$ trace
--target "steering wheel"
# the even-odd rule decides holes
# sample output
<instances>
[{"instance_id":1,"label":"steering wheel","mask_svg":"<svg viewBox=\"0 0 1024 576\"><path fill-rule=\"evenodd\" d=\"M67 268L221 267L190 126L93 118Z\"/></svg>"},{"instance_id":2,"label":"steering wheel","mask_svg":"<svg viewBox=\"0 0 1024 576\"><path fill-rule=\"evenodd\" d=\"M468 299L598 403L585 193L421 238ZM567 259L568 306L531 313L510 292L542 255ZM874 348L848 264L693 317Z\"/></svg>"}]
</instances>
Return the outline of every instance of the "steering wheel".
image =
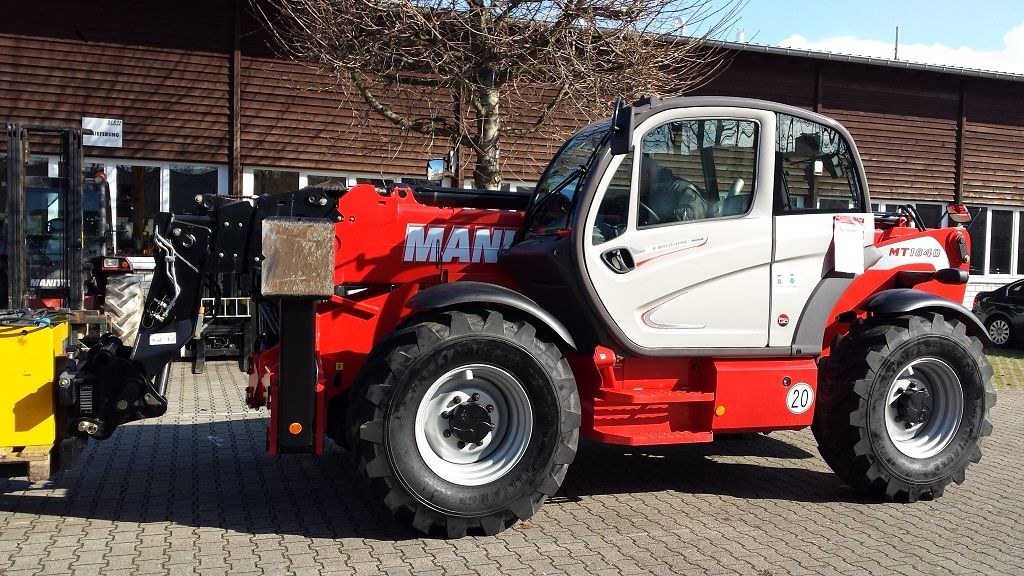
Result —
<instances>
[{"instance_id":1,"label":"steering wheel","mask_svg":"<svg viewBox=\"0 0 1024 576\"><path fill-rule=\"evenodd\" d=\"M661 218L649 207L641 201L638 201L639 206L638 217L638 223L642 226L647 226L659 223Z\"/></svg>"}]
</instances>

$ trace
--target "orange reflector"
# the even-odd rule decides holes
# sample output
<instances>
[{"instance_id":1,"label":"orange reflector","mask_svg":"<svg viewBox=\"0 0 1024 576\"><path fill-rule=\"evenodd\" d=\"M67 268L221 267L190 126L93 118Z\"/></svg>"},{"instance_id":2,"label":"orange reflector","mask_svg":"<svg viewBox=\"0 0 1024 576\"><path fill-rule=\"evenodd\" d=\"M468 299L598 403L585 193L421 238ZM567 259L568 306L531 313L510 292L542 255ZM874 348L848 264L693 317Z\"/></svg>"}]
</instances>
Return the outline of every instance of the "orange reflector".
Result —
<instances>
[{"instance_id":1,"label":"orange reflector","mask_svg":"<svg viewBox=\"0 0 1024 576\"><path fill-rule=\"evenodd\" d=\"M726 409L724 405L720 405L715 409L715 414L718 416L722 416L726 413Z\"/></svg>"},{"instance_id":2,"label":"orange reflector","mask_svg":"<svg viewBox=\"0 0 1024 576\"><path fill-rule=\"evenodd\" d=\"M289 425L288 429L291 434L296 435L300 434L302 432L303 428L301 424L297 422L294 422Z\"/></svg>"}]
</instances>

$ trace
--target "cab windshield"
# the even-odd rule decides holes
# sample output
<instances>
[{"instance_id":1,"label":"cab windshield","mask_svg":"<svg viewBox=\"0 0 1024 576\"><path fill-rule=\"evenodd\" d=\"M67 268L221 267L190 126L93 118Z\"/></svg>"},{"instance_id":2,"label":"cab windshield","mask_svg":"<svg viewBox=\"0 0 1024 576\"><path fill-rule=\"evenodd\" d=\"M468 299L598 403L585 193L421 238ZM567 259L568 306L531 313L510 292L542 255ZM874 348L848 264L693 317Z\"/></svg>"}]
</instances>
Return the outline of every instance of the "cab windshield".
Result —
<instances>
[{"instance_id":1,"label":"cab windshield","mask_svg":"<svg viewBox=\"0 0 1024 576\"><path fill-rule=\"evenodd\" d=\"M595 158L609 131L610 124L606 121L593 124L585 128L570 139L552 160L537 186L527 210L525 225L525 236L551 234L556 230L568 228L569 218L575 198L576 191L586 177L586 173Z\"/></svg>"}]
</instances>

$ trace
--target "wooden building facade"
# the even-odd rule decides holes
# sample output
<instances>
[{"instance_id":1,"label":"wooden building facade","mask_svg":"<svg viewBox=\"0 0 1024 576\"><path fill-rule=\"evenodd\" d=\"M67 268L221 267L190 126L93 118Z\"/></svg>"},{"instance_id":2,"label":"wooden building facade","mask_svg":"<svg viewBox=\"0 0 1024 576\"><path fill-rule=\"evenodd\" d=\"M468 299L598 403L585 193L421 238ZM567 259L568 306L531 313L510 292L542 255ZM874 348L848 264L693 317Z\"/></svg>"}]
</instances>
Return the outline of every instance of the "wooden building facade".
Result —
<instances>
[{"instance_id":1,"label":"wooden building facade","mask_svg":"<svg viewBox=\"0 0 1024 576\"><path fill-rule=\"evenodd\" d=\"M355 96L329 86L305 67L274 56L245 0L187 0L138 3L103 0L96 2L15 3L0 22L0 122L79 126L84 116L123 120L122 147L86 147L87 168L103 173L117 196L115 221L131 221L130 212L176 208L199 192L252 194L301 186L330 178L381 183L419 180L427 158L445 155L451 143L403 133L385 121L348 103ZM865 162L873 201L883 208L910 201L937 224L942 205L959 197L976 215L971 231L975 247L972 289L982 289L1024 276L1024 106L1024 76L975 71L728 43L731 62L722 74L694 93L742 96L780 101L830 114L851 129ZM544 135L502 142L503 171L510 186L529 187L576 121L560 117ZM43 175L56 171L55 160L43 143L31 171Z\"/></svg>"}]
</instances>

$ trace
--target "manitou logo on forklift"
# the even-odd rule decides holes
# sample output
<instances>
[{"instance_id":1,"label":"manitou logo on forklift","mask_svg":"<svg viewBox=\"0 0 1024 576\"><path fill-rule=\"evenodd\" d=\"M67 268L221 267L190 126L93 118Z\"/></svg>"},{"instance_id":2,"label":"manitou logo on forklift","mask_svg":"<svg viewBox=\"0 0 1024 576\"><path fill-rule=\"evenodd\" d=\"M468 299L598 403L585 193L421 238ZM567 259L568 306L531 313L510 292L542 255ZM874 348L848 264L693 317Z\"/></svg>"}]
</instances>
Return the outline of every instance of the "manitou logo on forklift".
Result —
<instances>
[{"instance_id":1,"label":"manitou logo on forklift","mask_svg":"<svg viewBox=\"0 0 1024 576\"><path fill-rule=\"evenodd\" d=\"M398 186L383 192L363 184L346 191L315 187L247 200L205 195L193 214L159 214L153 226L158 265L135 348L108 337L62 374L58 406L69 437L107 438L119 424L165 412L168 363L178 352L155 341L185 342L193 335L205 280L221 273L249 283L263 320L251 371L247 403L270 408L268 443L271 453L321 452L325 436L344 447L385 505L399 520L425 532L455 538L472 531L493 534L531 516L562 484L581 438L632 446L711 442L716 435L811 428L826 463L853 489L877 499L907 501L937 497L981 457L980 439L992 431L986 415L995 401L983 327L961 304L968 278L969 238L962 226L928 229L911 205L888 213L872 213L863 164L849 132L833 119L798 108L740 98L688 97L667 99L644 98L573 135L554 156L530 197L490 191ZM967 211L954 207L949 221L964 222ZM649 258L650 247L668 247Z\"/></svg>"},{"instance_id":2,"label":"manitou logo on forklift","mask_svg":"<svg viewBox=\"0 0 1024 576\"><path fill-rule=\"evenodd\" d=\"M496 263L500 249L511 245L516 231L514 228L500 228L457 226L431 226L423 224L411 224L407 226L405 248L403 259L406 262L429 262Z\"/></svg>"}]
</instances>

